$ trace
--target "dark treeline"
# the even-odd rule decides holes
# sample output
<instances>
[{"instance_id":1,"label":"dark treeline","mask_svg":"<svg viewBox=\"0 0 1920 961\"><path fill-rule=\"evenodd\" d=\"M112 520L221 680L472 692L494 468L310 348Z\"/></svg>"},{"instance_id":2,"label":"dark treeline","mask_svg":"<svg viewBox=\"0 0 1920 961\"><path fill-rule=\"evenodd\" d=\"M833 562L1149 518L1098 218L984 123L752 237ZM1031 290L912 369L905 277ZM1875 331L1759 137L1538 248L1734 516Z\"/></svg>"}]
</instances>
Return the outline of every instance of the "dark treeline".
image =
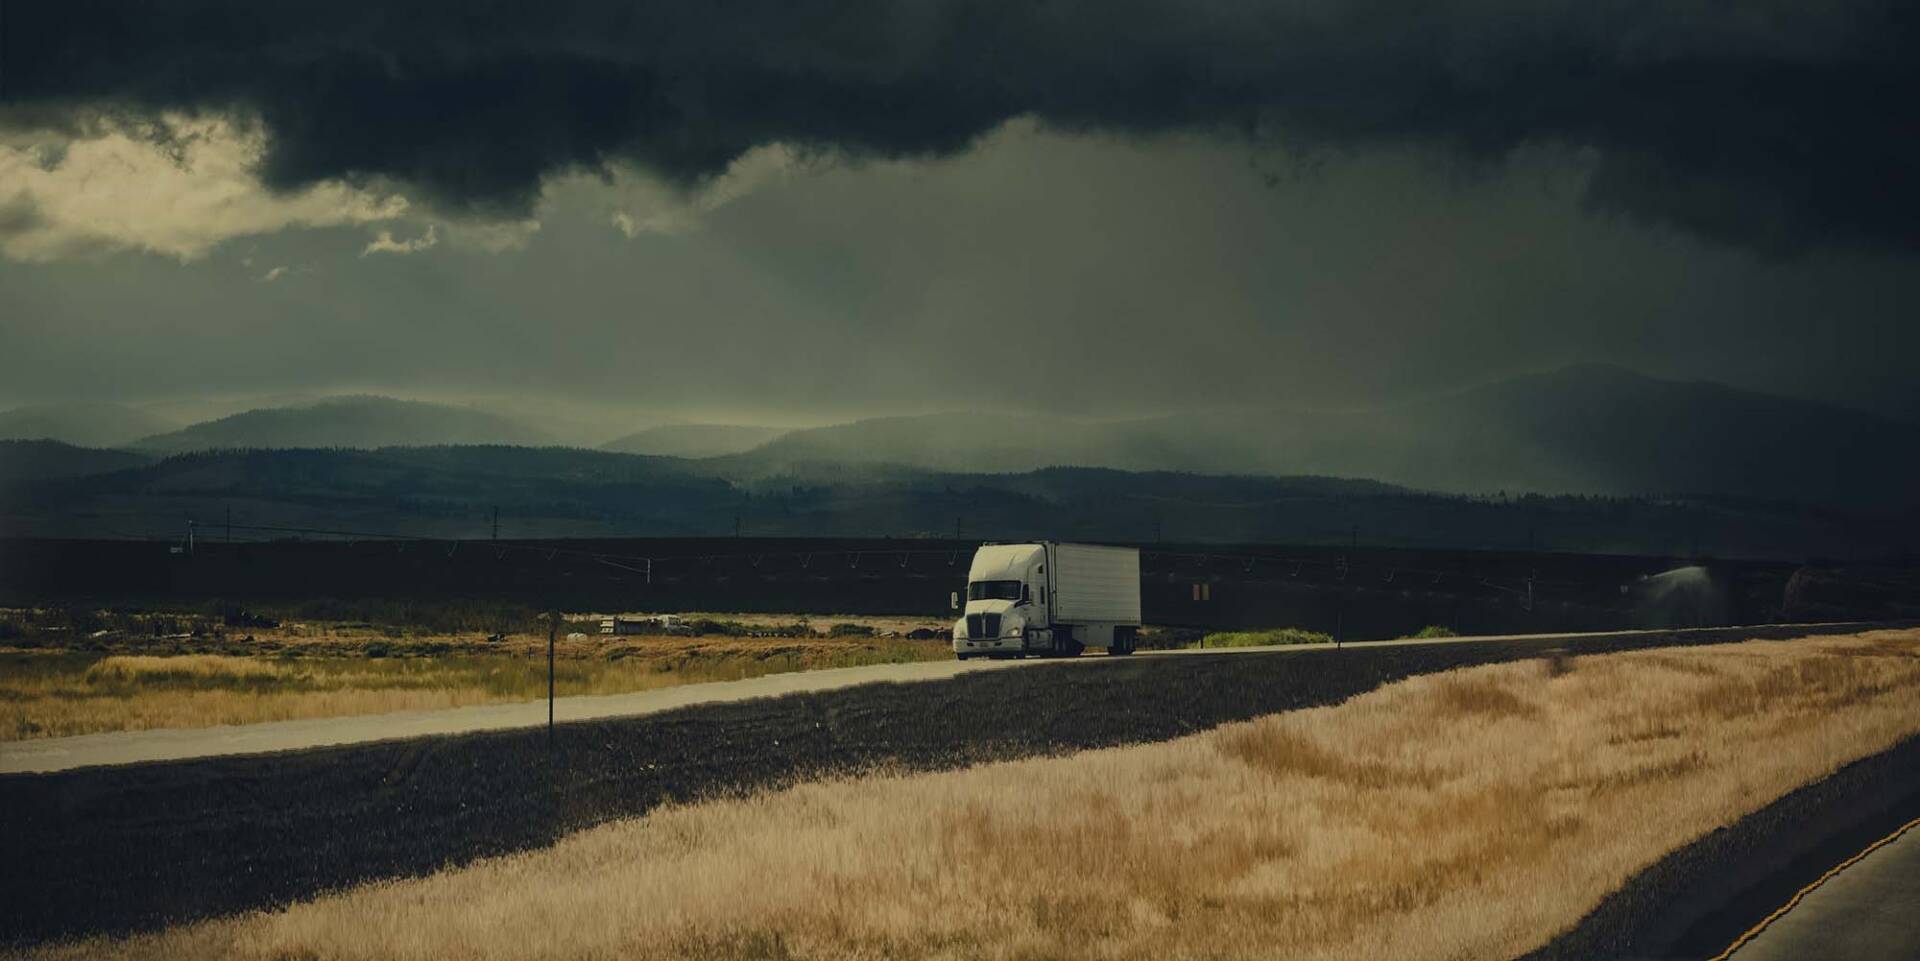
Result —
<instances>
[{"instance_id":1,"label":"dark treeline","mask_svg":"<svg viewBox=\"0 0 1920 961\"><path fill-rule=\"evenodd\" d=\"M1809 558L1880 559L1920 553L1920 517L1871 515L1760 500L1655 492L1640 496L1428 493L1371 481L1316 477L1266 477L1062 468L1007 474L959 474L840 464L797 469L775 476L733 479L702 473L688 461L555 448L445 447L375 450L255 450L184 455L128 469L0 486L7 533L19 536L181 540L190 520L205 534L225 536L224 526L345 529L389 536L486 539L498 533L513 538L770 536L1013 539L1046 538L1139 542L1276 543L1735 557L1801 561Z\"/></svg>"}]
</instances>

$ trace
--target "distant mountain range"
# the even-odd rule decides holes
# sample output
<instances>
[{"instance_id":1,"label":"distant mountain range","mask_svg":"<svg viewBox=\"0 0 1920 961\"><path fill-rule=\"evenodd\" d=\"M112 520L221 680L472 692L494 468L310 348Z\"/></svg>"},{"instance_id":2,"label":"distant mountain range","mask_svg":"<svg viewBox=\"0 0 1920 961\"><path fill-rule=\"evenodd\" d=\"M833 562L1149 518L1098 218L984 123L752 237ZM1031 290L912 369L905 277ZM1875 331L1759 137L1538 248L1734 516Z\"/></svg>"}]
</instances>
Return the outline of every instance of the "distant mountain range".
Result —
<instances>
[{"instance_id":1,"label":"distant mountain range","mask_svg":"<svg viewBox=\"0 0 1920 961\"><path fill-rule=\"evenodd\" d=\"M50 481L108 473L141 466L150 462L151 458L135 452L79 447L53 440L0 440L0 486Z\"/></svg>"},{"instance_id":2,"label":"distant mountain range","mask_svg":"<svg viewBox=\"0 0 1920 961\"><path fill-rule=\"evenodd\" d=\"M140 410L119 404L100 402L80 402L29 406L0 411L0 439L17 440L48 439L83 447L115 447L124 445L146 436L176 428L180 424Z\"/></svg>"},{"instance_id":3,"label":"distant mountain range","mask_svg":"<svg viewBox=\"0 0 1920 961\"><path fill-rule=\"evenodd\" d=\"M349 396L329 399L302 406L251 410L166 433L144 437L127 445L136 449L164 453L233 449L338 448L369 449L392 446L483 444L535 446L553 442L548 434L529 425L493 413L468 408L371 396Z\"/></svg>"},{"instance_id":4,"label":"distant mountain range","mask_svg":"<svg viewBox=\"0 0 1920 961\"><path fill-rule=\"evenodd\" d=\"M1748 497L1870 510L1904 509L1920 503L1920 427L1867 413L1703 383L1665 381L1614 367L1586 365L1506 381L1392 407L1343 411L1254 409L1112 421L968 413L870 419L831 427L793 431L748 452L723 459L722 470L740 476L773 475L812 463L891 464L940 471L1012 472L1064 465L1284 476L1305 474L1365 478L1443 492L1563 492L1617 495L1684 494Z\"/></svg>"},{"instance_id":5,"label":"distant mountain range","mask_svg":"<svg viewBox=\"0 0 1920 961\"><path fill-rule=\"evenodd\" d=\"M1004 474L940 473L897 468L734 480L713 473L708 461L556 448L463 446L430 448L243 450L190 453L76 477L78 459L140 455L73 449L37 453L44 465L67 457L66 476L0 485L0 531L19 537L182 537L190 520L218 531L230 516L242 539L314 536L319 531L469 539L490 538L495 510L507 538L754 535L1089 539L1128 542L1251 542L1502 549L1747 557L1874 556L1911 551L1920 543L1920 518L1865 518L1826 510L1724 500L1562 497L1487 498L1429 494L1372 481L1313 477L1267 477L1063 468Z\"/></svg>"},{"instance_id":6,"label":"distant mountain range","mask_svg":"<svg viewBox=\"0 0 1920 961\"><path fill-rule=\"evenodd\" d=\"M547 447L548 434L510 417L462 407L359 396L251 411L136 440L127 453L44 444L0 446L1 513L57 533L61 516L200 510L240 499L264 515L327 527L340 512L382 524L445 523L495 505L529 519L534 529L575 533L715 530L745 522L794 533L866 534L941 531L990 517L1004 529L1141 534L1164 521L1227 539L1250 539L1255 531L1325 537L1361 501L1411 527L1393 536L1502 543L1514 522L1507 513L1489 522L1506 534L1479 533L1454 521L1523 493L1595 495L1677 505L1722 519L1688 521L1696 530L1736 517L1751 530L1722 537L1728 543L1818 545L1838 517L1892 517L1895 543L1920 514L1920 427L1875 415L1707 384L1659 380L1618 368L1589 365L1507 380L1413 403L1365 410L1248 409L1118 420L966 413L877 418L803 431L720 425L663 426L621 438L600 451ZM1653 532L1608 534L1608 522L1590 520L1576 540L1584 545L1648 544ZM1379 506L1396 502L1427 504L1406 517ZM1465 500L1429 494L1497 495ZM1851 532L1835 544L1862 542Z\"/></svg>"},{"instance_id":7,"label":"distant mountain range","mask_svg":"<svg viewBox=\"0 0 1920 961\"><path fill-rule=\"evenodd\" d=\"M654 427L625 436L601 445L600 449L605 451L690 458L714 457L745 452L787 433L787 429L755 426L700 424L684 424Z\"/></svg>"}]
</instances>

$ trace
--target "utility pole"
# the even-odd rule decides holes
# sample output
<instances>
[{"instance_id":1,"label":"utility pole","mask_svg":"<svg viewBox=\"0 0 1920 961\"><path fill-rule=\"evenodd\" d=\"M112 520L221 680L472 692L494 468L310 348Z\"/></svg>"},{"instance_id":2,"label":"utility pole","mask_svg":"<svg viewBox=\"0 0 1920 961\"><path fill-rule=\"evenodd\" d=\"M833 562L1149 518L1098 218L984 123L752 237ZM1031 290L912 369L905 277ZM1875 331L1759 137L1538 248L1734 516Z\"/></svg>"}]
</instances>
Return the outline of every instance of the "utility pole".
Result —
<instances>
[{"instance_id":1,"label":"utility pole","mask_svg":"<svg viewBox=\"0 0 1920 961\"><path fill-rule=\"evenodd\" d=\"M548 703L549 739L551 743L554 731L555 667L555 649L557 629L560 619L560 612L556 609L549 613L548 620L549 629L548 634Z\"/></svg>"},{"instance_id":2,"label":"utility pole","mask_svg":"<svg viewBox=\"0 0 1920 961\"><path fill-rule=\"evenodd\" d=\"M1348 587L1347 583L1350 566L1347 556L1341 556L1337 562L1338 584L1336 588L1336 620L1334 636L1336 650L1340 649L1344 636L1344 609L1347 601Z\"/></svg>"},{"instance_id":3,"label":"utility pole","mask_svg":"<svg viewBox=\"0 0 1920 961\"><path fill-rule=\"evenodd\" d=\"M742 530L741 519L739 515L735 515L734 520L734 539L740 539Z\"/></svg>"},{"instance_id":4,"label":"utility pole","mask_svg":"<svg viewBox=\"0 0 1920 961\"><path fill-rule=\"evenodd\" d=\"M231 521L231 509L230 504L225 506L225 540L229 545L231 542L231 532L232 528Z\"/></svg>"},{"instance_id":5,"label":"utility pole","mask_svg":"<svg viewBox=\"0 0 1920 961\"><path fill-rule=\"evenodd\" d=\"M493 541L498 541L499 525L499 508L495 505L492 509L491 528L491 537Z\"/></svg>"}]
</instances>

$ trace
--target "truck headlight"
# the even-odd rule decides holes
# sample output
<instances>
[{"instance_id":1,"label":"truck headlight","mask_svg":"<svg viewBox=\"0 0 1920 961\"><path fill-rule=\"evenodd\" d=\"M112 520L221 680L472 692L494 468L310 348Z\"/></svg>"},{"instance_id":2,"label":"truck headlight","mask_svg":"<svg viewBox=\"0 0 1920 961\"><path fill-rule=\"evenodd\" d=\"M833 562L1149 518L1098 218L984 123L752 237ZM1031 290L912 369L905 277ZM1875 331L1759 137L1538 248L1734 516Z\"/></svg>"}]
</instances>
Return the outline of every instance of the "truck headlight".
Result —
<instances>
[{"instance_id":1,"label":"truck headlight","mask_svg":"<svg viewBox=\"0 0 1920 961\"><path fill-rule=\"evenodd\" d=\"M1014 625L1009 632L1011 637L1022 637L1024 633L1024 625Z\"/></svg>"}]
</instances>

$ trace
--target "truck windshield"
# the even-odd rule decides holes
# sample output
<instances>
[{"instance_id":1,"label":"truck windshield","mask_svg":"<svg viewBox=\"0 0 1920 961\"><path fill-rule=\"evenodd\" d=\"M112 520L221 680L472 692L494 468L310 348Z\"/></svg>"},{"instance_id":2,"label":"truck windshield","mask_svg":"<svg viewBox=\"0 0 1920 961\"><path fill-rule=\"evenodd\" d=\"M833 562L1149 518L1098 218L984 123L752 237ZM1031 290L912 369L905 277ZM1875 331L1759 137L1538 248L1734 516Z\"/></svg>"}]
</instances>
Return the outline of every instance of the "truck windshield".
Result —
<instances>
[{"instance_id":1,"label":"truck windshield","mask_svg":"<svg viewBox=\"0 0 1920 961\"><path fill-rule=\"evenodd\" d=\"M1019 600L1021 594L1022 582L1017 580L995 580L972 582L968 585L968 600L1000 599L1007 600Z\"/></svg>"}]
</instances>

